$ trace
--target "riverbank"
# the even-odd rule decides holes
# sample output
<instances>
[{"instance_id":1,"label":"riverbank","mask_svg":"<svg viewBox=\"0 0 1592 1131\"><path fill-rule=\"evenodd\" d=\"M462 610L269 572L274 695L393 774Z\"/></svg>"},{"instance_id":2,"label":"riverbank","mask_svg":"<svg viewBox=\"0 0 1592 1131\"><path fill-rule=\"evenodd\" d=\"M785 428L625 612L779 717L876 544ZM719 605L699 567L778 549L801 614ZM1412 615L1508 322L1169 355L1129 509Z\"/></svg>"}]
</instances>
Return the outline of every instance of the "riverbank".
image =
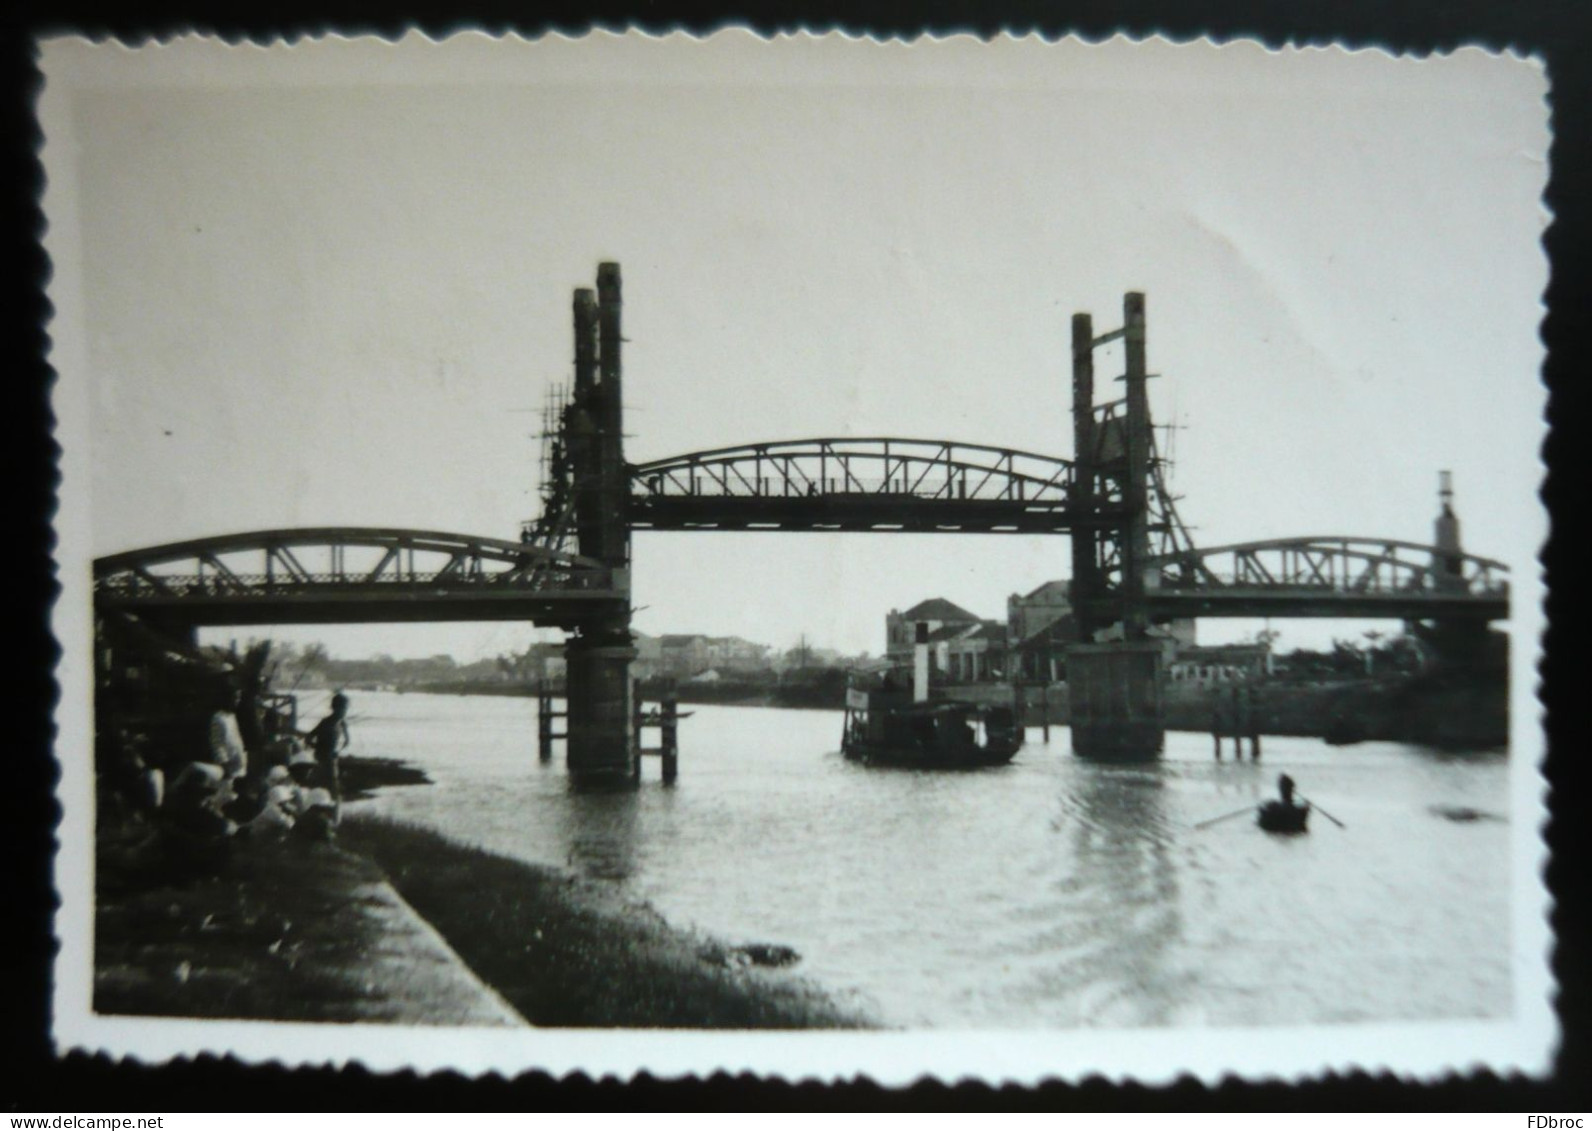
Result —
<instances>
[{"instance_id":1,"label":"riverbank","mask_svg":"<svg viewBox=\"0 0 1592 1131\"><path fill-rule=\"evenodd\" d=\"M370 818L345 817L333 843L290 839L280 843L239 840L208 861L174 860L156 825L141 817L105 813L97 833L94 1008L99 1013L208 1018L510 1026L741 1028L864 1027L867 1019L788 970L799 956L775 944L731 945L670 926L652 908L622 899L605 885L486 853L424 829ZM427 776L395 759L347 759L344 777L349 801L379 786L426 784Z\"/></svg>"},{"instance_id":2,"label":"riverbank","mask_svg":"<svg viewBox=\"0 0 1592 1131\"><path fill-rule=\"evenodd\" d=\"M534 1024L542 1026L724 1028L866 1028L863 1014L840 1006L816 986L785 969L763 968L759 962L785 962L798 957L773 943L731 945L671 926L651 907L625 899L607 885L464 846L422 827L357 816L343 823L341 841L378 864L402 895L456 947L467 963Z\"/></svg>"}]
</instances>

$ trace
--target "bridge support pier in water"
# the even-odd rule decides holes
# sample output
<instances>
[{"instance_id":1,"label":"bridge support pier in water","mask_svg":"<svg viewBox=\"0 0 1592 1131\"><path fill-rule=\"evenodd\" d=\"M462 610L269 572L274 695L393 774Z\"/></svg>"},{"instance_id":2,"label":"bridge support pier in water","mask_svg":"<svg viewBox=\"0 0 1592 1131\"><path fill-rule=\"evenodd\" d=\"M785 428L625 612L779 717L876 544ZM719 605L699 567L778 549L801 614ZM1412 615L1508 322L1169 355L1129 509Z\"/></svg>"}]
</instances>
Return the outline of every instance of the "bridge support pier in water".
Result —
<instances>
[{"instance_id":1,"label":"bridge support pier in water","mask_svg":"<svg viewBox=\"0 0 1592 1131\"><path fill-rule=\"evenodd\" d=\"M567 765L573 783L582 787L632 787L638 762L631 723L633 711L630 665L636 654L628 632L607 634L595 633L572 638L566 643L567 717Z\"/></svg>"},{"instance_id":2,"label":"bridge support pier in water","mask_svg":"<svg viewBox=\"0 0 1592 1131\"><path fill-rule=\"evenodd\" d=\"M1073 752L1083 757L1116 760L1152 759L1161 753L1164 745L1165 725L1162 644L1149 640L1074 645L1067 654Z\"/></svg>"}]
</instances>

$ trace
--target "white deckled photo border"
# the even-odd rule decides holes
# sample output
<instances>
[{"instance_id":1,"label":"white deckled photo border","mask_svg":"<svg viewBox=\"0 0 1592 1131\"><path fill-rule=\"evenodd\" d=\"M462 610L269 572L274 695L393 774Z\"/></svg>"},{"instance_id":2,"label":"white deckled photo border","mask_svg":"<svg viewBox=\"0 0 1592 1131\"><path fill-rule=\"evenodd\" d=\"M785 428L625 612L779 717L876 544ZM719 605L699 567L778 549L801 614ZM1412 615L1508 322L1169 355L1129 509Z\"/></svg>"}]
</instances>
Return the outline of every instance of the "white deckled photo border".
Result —
<instances>
[{"instance_id":1,"label":"white deckled photo border","mask_svg":"<svg viewBox=\"0 0 1592 1131\"><path fill-rule=\"evenodd\" d=\"M56 759L60 765L54 1035L57 1049L102 1052L151 1064L203 1053L230 1054L247 1063L362 1065L376 1072L546 1073L671 1079L723 1071L787 1080L910 1082L923 1078L1028 1084L1093 1076L1157 1086L1187 1074L1213 1085L1224 1078L1298 1080L1358 1071L1431 1079L1469 1070L1546 1073L1557 1042L1551 969L1542 709L1537 696L1545 595L1538 559L1549 525L1539 498L1546 395L1537 330L1549 269L1539 241L1550 220L1540 200L1547 181L1548 81L1540 60L1470 48L1420 59L1330 47L1276 51L1251 42L1079 41L956 36L885 44L833 34L767 38L733 28L705 37L596 32L582 38L502 39L470 32L442 40L319 39L292 44L231 46L197 36L136 48L63 37L42 42L39 117L43 138L50 350L61 483L55 529L60 596L50 620L59 647ZM487 89L531 82L594 91L686 86L732 98L739 89L850 87L990 91L1026 98L1080 88L1093 97L1154 88L1163 98L1226 73L1230 99L1266 101L1264 60L1297 70L1300 91L1349 100L1369 69L1413 100L1463 99L1477 82L1475 145L1513 160L1509 173L1536 190L1506 197L1515 207L1500 223L1524 265L1508 282L1507 304L1530 321L1512 328L1536 346L1533 368L1509 374L1495 414L1496 479L1461 485L1502 545L1473 546L1511 566L1508 759L1512 1009L1490 1020L1339 1022L1288 1026L747 1032L463 1027L111 1016L94 1013L94 559L111 551L97 525L125 499L98 460L107 450L138 450L104 431L106 378L124 358L96 315L111 219L102 212L106 188L84 186L83 106L142 96L180 98L207 91L266 98L341 90ZM1317 264L1299 265L1262 240L1234 253L1307 331L1334 329L1332 292L1309 293ZM159 507L147 543L172 542L231 527L184 528L183 507L204 509L194 480ZM944 280L911 242L872 279L881 287L932 289ZM209 417L195 409L202 458L223 464L243 422L234 411ZM748 241L779 220L752 207L725 222ZM195 333L151 294L147 321ZM359 475L358 462L332 451L322 463L332 477ZM1375 178L1376 122L1367 117L1365 177ZM803 412L799 390L770 400L769 411ZM308 461L325 436L311 432L288 443ZM854 392L832 410L865 412L868 394ZM1318 364L1356 376L1347 350ZM1083 301L1129 289L1105 278ZM625 248L592 248L587 259L625 258ZM541 280L560 295L583 277ZM1422 440L1410 476L1429 476ZM300 526L332 525L304 505ZM258 138L215 139L216 149L258 143ZM1462 426L1477 436L1479 408L1470 407ZM723 385L708 396L733 416ZM1412 406L1418 394L1393 392L1395 406ZM1158 355L1154 365L1179 366L1184 358ZM378 326L350 329L355 336L380 336ZM1348 474L1348 494L1369 482ZM1324 357L1342 341L1313 344ZM313 498L297 472L288 481ZM1280 178L1290 155L1275 154ZM1256 420L1280 406L1257 405Z\"/></svg>"}]
</instances>

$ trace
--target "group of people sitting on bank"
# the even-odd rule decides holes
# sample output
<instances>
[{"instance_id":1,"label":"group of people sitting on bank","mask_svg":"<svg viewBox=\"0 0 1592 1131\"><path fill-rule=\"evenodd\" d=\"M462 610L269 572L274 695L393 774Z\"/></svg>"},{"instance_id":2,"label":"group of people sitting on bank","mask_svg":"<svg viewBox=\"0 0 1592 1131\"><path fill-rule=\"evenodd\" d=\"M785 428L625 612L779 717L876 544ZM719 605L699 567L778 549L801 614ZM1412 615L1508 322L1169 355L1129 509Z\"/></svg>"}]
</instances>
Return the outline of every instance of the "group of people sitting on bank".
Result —
<instances>
[{"instance_id":1,"label":"group of people sitting on bank","mask_svg":"<svg viewBox=\"0 0 1592 1131\"><path fill-rule=\"evenodd\" d=\"M150 764L147 737L127 727L119 728L115 738L116 758L107 782L121 803L154 822L163 848L171 863L196 866L222 859L232 844L241 839L278 842L290 839L330 841L339 818L341 795L338 759L348 743L348 698L340 692L332 697L329 715L307 733L288 732L261 743L253 755L245 746L237 719L237 694L228 690L210 716L203 755L164 769Z\"/></svg>"}]
</instances>

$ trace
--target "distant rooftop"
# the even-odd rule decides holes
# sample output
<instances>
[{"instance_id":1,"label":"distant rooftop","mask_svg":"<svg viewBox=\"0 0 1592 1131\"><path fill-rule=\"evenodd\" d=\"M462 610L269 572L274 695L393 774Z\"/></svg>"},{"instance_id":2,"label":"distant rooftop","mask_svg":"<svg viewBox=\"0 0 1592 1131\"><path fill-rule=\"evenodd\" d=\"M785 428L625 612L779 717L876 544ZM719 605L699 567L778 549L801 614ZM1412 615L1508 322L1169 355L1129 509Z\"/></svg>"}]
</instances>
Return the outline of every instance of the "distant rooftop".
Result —
<instances>
[{"instance_id":1,"label":"distant rooftop","mask_svg":"<svg viewBox=\"0 0 1592 1131\"><path fill-rule=\"evenodd\" d=\"M1076 615L1067 613L1014 644L1017 649L1022 650L1052 645L1076 642L1079 638Z\"/></svg>"},{"instance_id":2,"label":"distant rooftop","mask_svg":"<svg viewBox=\"0 0 1592 1131\"><path fill-rule=\"evenodd\" d=\"M958 621L968 623L976 623L981 619L974 614L943 598L932 598L921 602L902 613L902 618L908 621L923 621L936 620L946 622Z\"/></svg>"}]
</instances>

